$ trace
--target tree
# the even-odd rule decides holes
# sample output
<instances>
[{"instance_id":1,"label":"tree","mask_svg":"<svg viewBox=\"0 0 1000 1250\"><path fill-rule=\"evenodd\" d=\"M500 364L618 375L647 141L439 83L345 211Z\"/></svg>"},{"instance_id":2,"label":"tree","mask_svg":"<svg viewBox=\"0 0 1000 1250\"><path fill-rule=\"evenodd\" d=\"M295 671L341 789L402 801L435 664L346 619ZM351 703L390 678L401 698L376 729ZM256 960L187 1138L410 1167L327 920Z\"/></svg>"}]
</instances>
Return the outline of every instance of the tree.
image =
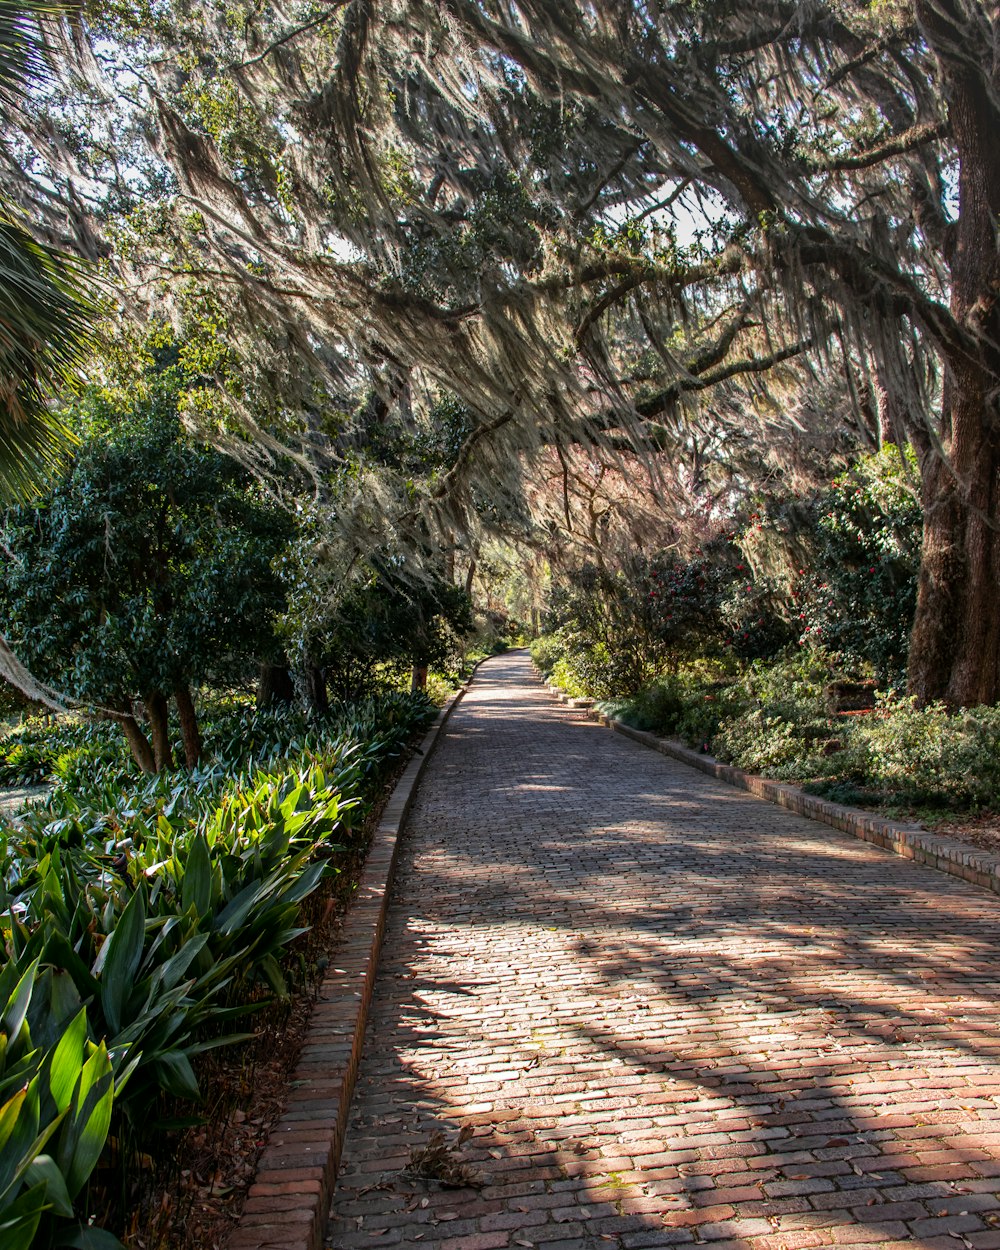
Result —
<instances>
[{"instance_id":1,"label":"tree","mask_svg":"<svg viewBox=\"0 0 1000 1250\"><path fill-rule=\"evenodd\" d=\"M72 440L49 406L49 397L77 373L97 308L87 291L89 276L75 258L34 238L8 197L0 196L0 505L29 499L65 460ZM40 26L53 14L52 6L36 3L5 3L0 4L0 132L7 133L22 111L29 89L48 78ZM59 694L39 682L12 652L5 638L0 637L0 674L24 696L57 708L62 706Z\"/></svg>"},{"instance_id":2,"label":"tree","mask_svg":"<svg viewBox=\"0 0 1000 1250\"><path fill-rule=\"evenodd\" d=\"M85 406L84 439L68 475L38 505L9 511L4 529L2 605L20 655L76 698L104 710L121 723L137 764L148 772L174 766L167 704L176 702L187 766L193 767L200 757L200 735L191 688L204 680L244 679L246 668L274 650L273 621L284 606L283 590L272 566L290 535L289 515L263 499L245 472L230 458L190 442L181 431L176 411L177 381L170 371L151 380L148 391L123 411L112 397L93 395Z\"/></svg>"},{"instance_id":3,"label":"tree","mask_svg":"<svg viewBox=\"0 0 1000 1250\"><path fill-rule=\"evenodd\" d=\"M89 278L76 259L34 238L8 197L0 197L0 501L10 502L31 496L66 457L71 438L50 407L48 400L77 370L97 308L85 289ZM0 6L0 131L7 134L24 108L26 95L49 77L43 46L43 24L52 17L52 7L41 3L4 1Z\"/></svg>"},{"instance_id":4,"label":"tree","mask_svg":"<svg viewBox=\"0 0 1000 1250\"><path fill-rule=\"evenodd\" d=\"M156 117L159 157L177 182L161 182L156 258L167 222L175 266L220 284L236 309L252 302L257 320L302 328L298 345L321 369L318 346L346 342L387 403L406 408L427 380L459 395L475 419L449 472L426 484L424 515L442 510L469 479L512 487L512 464L548 443L669 449L677 414L743 379L749 399L786 360L812 358L818 370L873 370L887 423L899 422L919 453L925 521L909 680L917 697L969 704L1000 698L1000 510L1000 317L998 21L996 11L973 0L912 0L870 6L784 0L577 4L547 0L458 0L444 8L428 0L348 0L302 16L271 6L235 25L227 5L205 6L201 24L164 5L152 27L124 5L92 18L91 45L132 93L118 132L137 136L136 116ZM138 160L113 169L91 207L107 215L111 198L134 200ZM84 143L74 144L74 173L100 174ZM81 37L67 43L67 58L95 70ZM159 262L147 248L140 269L148 281Z\"/></svg>"}]
</instances>

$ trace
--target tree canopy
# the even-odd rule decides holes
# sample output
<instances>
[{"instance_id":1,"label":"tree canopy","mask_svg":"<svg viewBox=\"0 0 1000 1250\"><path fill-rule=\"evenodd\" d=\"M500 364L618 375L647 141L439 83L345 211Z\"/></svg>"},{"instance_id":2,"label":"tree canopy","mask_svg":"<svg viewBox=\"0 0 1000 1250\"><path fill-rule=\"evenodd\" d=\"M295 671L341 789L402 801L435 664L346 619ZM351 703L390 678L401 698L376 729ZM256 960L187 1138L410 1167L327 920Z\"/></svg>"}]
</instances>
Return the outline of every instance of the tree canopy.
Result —
<instances>
[{"instance_id":1,"label":"tree canopy","mask_svg":"<svg viewBox=\"0 0 1000 1250\"><path fill-rule=\"evenodd\" d=\"M275 620L285 605L283 588L272 566L291 534L289 515L264 497L232 458L192 443L181 431L176 409L177 381L167 370L125 409L113 397L93 396L73 414L86 436L69 472L39 504L9 511L3 531L3 573L0 603L16 654L72 697L109 712L122 723L142 767L170 767L172 752L166 716L168 699L177 700L189 766L197 762L200 746L191 690L209 678L218 683L241 680L247 667L275 652ZM146 743L139 722L141 701L154 739Z\"/></svg>"},{"instance_id":2,"label":"tree canopy","mask_svg":"<svg viewBox=\"0 0 1000 1250\"><path fill-rule=\"evenodd\" d=\"M883 4L595 3L350 0L323 8L275 5L256 12L224 6L102 6L62 25L63 90L46 94L24 127L36 141L32 180L13 180L26 209L63 238L113 259L132 306L183 321L210 296L233 368L331 435L334 458L365 457L361 431L388 420L419 428L444 393L458 396L470 419L451 461L418 478L397 472L398 526L448 535L482 522L519 524L533 467L551 446L611 460L633 454L652 467L689 456L701 422L744 435L755 453L726 467L746 474L783 423L845 422L874 441L912 442L918 455L925 523L909 682L919 698L981 703L1000 695L1000 545L997 534L1000 255L995 227L1000 205L998 15L975 0L920 0ZM848 402L815 414L809 392L835 373Z\"/></svg>"}]
</instances>

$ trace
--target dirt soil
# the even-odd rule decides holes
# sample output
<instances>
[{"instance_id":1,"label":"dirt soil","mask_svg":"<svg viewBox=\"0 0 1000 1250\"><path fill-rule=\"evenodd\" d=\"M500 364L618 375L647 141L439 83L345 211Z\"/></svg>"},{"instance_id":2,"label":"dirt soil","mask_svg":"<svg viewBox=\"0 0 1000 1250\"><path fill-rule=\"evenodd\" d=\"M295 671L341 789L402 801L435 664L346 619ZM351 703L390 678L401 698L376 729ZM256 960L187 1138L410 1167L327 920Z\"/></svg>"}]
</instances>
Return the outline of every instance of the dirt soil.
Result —
<instances>
[{"instance_id":1,"label":"dirt soil","mask_svg":"<svg viewBox=\"0 0 1000 1250\"><path fill-rule=\"evenodd\" d=\"M1000 813L986 812L974 816L966 814L949 819L925 821L925 826L930 832L968 843L980 849L1000 855Z\"/></svg>"}]
</instances>

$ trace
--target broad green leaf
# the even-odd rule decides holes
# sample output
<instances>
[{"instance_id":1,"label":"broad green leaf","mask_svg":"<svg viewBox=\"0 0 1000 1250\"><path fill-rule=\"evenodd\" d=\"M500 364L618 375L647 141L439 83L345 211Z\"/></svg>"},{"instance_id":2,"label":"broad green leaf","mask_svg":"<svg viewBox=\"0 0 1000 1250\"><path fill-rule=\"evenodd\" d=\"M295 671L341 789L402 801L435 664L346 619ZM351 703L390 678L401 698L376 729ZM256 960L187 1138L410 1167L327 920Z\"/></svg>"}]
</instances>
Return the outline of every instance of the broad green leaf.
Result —
<instances>
[{"instance_id":1,"label":"broad green leaf","mask_svg":"<svg viewBox=\"0 0 1000 1250\"><path fill-rule=\"evenodd\" d=\"M193 838L187 858L184 874L182 890L181 908L185 913L193 906L200 917L206 915L210 909L212 898L212 868L209 847L204 835L199 833Z\"/></svg>"},{"instance_id":2,"label":"broad green leaf","mask_svg":"<svg viewBox=\"0 0 1000 1250\"><path fill-rule=\"evenodd\" d=\"M87 1032L86 1009L81 1009L64 1033L48 1060L49 1091L58 1110L62 1112L70 1106L73 1094L83 1063L83 1053Z\"/></svg>"},{"instance_id":3,"label":"broad green leaf","mask_svg":"<svg viewBox=\"0 0 1000 1250\"><path fill-rule=\"evenodd\" d=\"M86 1226L64 1232L57 1237L54 1243L55 1247L66 1247L75 1250L125 1250L123 1244L112 1234L106 1230L90 1226Z\"/></svg>"},{"instance_id":4,"label":"broad green leaf","mask_svg":"<svg viewBox=\"0 0 1000 1250\"><path fill-rule=\"evenodd\" d=\"M42 1214L46 1206L46 1191L44 1186L38 1186L23 1194L11 1205L0 1209L0 1245L5 1250L31 1250Z\"/></svg>"},{"instance_id":5,"label":"broad green leaf","mask_svg":"<svg viewBox=\"0 0 1000 1250\"><path fill-rule=\"evenodd\" d=\"M94 966L94 973L100 973L101 985L101 1006L111 1034L117 1034L121 1027L123 1010L133 988L134 977L142 957L145 938L145 911L142 891L138 888L130 899L117 924L107 939Z\"/></svg>"},{"instance_id":6,"label":"broad green leaf","mask_svg":"<svg viewBox=\"0 0 1000 1250\"><path fill-rule=\"evenodd\" d=\"M167 1051L157 1057L153 1065L162 1088L174 1096L194 1101L200 1100L201 1092L194 1071L186 1054L180 1051Z\"/></svg>"},{"instance_id":7,"label":"broad green leaf","mask_svg":"<svg viewBox=\"0 0 1000 1250\"><path fill-rule=\"evenodd\" d=\"M191 964L203 950L210 937L209 933L199 933L185 942L179 951L166 961L157 972L156 977L165 989L172 989L181 981Z\"/></svg>"},{"instance_id":8,"label":"broad green leaf","mask_svg":"<svg viewBox=\"0 0 1000 1250\"><path fill-rule=\"evenodd\" d=\"M29 1164L24 1173L24 1180L29 1187L44 1184L47 1204L59 1215L71 1219L74 1215L73 1207L62 1172L52 1157L46 1154L40 1154Z\"/></svg>"},{"instance_id":9,"label":"broad green leaf","mask_svg":"<svg viewBox=\"0 0 1000 1250\"><path fill-rule=\"evenodd\" d=\"M39 1097L37 1077L31 1080L26 1087L20 1090L0 1108L0 1199L7 1192L22 1170L34 1156L34 1149L39 1129Z\"/></svg>"},{"instance_id":10,"label":"broad green leaf","mask_svg":"<svg viewBox=\"0 0 1000 1250\"><path fill-rule=\"evenodd\" d=\"M59 1137L55 1157L65 1177L70 1195L75 1198L89 1177L104 1147L109 1129L114 1091L114 1083L111 1063L102 1041L82 1069L75 1089L71 1108Z\"/></svg>"},{"instance_id":11,"label":"broad green leaf","mask_svg":"<svg viewBox=\"0 0 1000 1250\"><path fill-rule=\"evenodd\" d=\"M35 959L28 967L18 982L4 1008L0 1023L12 1043L17 1038L29 1007L39 960Z\"/></svg>"}]
</instances>

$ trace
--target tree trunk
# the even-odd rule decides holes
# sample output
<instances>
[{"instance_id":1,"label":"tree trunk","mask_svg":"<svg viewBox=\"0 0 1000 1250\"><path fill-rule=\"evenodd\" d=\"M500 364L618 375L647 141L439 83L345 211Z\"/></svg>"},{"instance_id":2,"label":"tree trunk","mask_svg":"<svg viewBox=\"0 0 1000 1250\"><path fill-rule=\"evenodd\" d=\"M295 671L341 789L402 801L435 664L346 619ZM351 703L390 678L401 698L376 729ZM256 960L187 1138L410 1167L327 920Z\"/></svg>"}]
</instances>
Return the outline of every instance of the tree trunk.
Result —
<instances>
[{"instance_id":1,"label":"tree trunk","mask_svg":"<svg viewBox=\"0 0 1000 1250\"><path fill-rule=\"evenodd\" d=\"M293 705L295 696L294 686L288 665L262 663L259 668L259 676L256 703L258 711L275 707Z\"/></svg>"},{"instance_id":2,"label":"tree trunk","mask_svg":"<svg viewBox=\"0 0 1000 1250\"><path fill-rule=\"evenodd\" d=\"M167 771L173 768L173 757L170 739L167 700L162 693L155 691L147 694L144 700L150 731L155 767L157 772Z\"/></svg>"},{"instance_id":3,"label":"tree trunk","mask_svg":"<svg viewBox=\"0 0 1000 1250\"><path fill-rule=\"evenodd\" d=\"M319 715L325 715L329 710L329 703L326 680L324 670L318 667L308 667L305 672L305 683L308 702L311 709Z\"/></svg>"},{"instance_id":4,"label":"tree trunk","mask_svg":"<svg viewBox=\"0 0 1000 1250\"><path fill-rule=\"evenodd\" d=\"M952 466L936 456L933 465L925 467L923 497L925 513L917 607L910 644L908 687L921 704L940 699L955 707L997 702L1000 697L1000 536L996 529L1000 456L985 432L973 480L965 477L964 489L956 482Z\"/></svg>"},{"instance_id":5,"label":"tree trunk","mask_svg":"<svg viewBox=\"0 0 1000 1250\"><path fill-rule=\"evenodd\" d=\"M122 717L120 721L130 749L133 759L142 772L146 774L153 774L156 770L153 752L149 742L138 723L132 715L128 714Z\"/></svg>"},{"instance_id":6,"label":"tree trunk","mask_svg":"<svg viewBox=\"0 0 1000 1250\"><path fill-rule=\"evenodd\" d=\"M173 692L178 712L185 756L185 762L188 769L196 768L201 758L202 742L195 707L189 687L181 682Z\"/></svg>"},{"instance_id":7,"label":"tree trunk","mask_svg":"<svg viewBox=\"0 0 1000 1250\"><path fill-rule=\"evenodd\" d=\"M998 108L986 76L990 70L966 55L963 8L952 0L917 0L916 15L940 62L951 128L959 160L958 206L951 266L951 312L967 333L967 342L946 354L940 439L947 458L938 451L922 455L922 491L925 516L917 608L910 646L909 689L921 703L939 698L956 707L1000 701L1000 414L997 407L1000 390L1000 246L995 225L1000 216L1000 146L997 142Z\"/></svg>"},{"instance_id":8,"label":"tree trunk","mask_svg":"<svg viewBox=\"0 0 1000 1250\"><path fill-rule=\"evenodd\" d=\"M427 686L428 668L427 664L414 664L411 670L411 693L425 691Z\"/></svg>"}]
</instances>

